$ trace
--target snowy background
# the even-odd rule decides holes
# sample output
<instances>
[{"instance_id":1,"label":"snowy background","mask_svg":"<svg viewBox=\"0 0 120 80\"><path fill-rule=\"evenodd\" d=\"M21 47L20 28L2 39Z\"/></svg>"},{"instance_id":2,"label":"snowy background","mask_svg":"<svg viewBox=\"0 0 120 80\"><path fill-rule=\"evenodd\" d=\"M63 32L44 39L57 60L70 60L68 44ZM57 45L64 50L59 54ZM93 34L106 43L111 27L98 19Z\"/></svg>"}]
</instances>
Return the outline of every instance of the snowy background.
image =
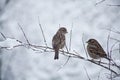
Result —
<instances>
[{"instance_id":1,"label":"snowy background","mask_svg":"<svg viewBox=\"0 0 120 80\"><path fill-rule=\"evenodd\" d=\"M82 35L84 32L84 40L86 41L90 38L94 38L98 40L106 51L106 46L107 38L109 31L108 31L102 28L108 28L112 27L119 31L120 27L120 7L110 6L106 6L109 4L120 4L120 0L107 0L101 4L95 6L95 3L101 1L99 0L0 0L0 32L4 33L7 37L15 38L24 42L26 42L22 33L19 27L18 28L18 23L21 24L29 40L32 44L40 45L44 45L43 37L39 28L38 20L38 16L39 16L45 35L48 45L51 46L51 42L52 38L56 32L59 28L59 24L67 28L69 33L66 35L67 39L67 45L69 42L70 30L73 23L73 29L72 27L73 32L72 43L72 50L76 50L78 52L83 56L86 57L82 44ZM71 58L69 62L61 70L57 71L60 67L60 66L64 64L67 59L68 58L60 54L60 59L56 61L52 58L54 58L54 53L50 52L42 53L36 53L33 51L29 49L23 47L19 47L11 50L0 50L0 58L2 61L2 80L81 80L88 80L88 78L84 69L85 66L87 70L89 75L92 80L97 80L100 72L100 80L108 80L107 76L108 71L102 68L91 63L76 59ZM117 54L112 57L116 59L120 58L120 56L117 57ZM116 37L119 39L118 35L117 35L113 33L112 36ZM0 39L1 41L3 40L2 35ZM116 79L114 80L120 80L120 78Z\"/></svg>"}]
</instances>

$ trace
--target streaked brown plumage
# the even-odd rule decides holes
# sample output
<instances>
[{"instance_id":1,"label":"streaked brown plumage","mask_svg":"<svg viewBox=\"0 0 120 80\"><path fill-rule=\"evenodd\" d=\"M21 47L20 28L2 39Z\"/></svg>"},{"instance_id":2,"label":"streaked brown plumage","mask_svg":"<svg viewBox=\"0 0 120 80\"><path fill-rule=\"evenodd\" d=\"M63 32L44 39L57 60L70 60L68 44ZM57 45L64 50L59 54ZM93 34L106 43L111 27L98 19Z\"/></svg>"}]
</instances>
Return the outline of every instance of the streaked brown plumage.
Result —
<instances>
[{"instance_id":1,"label":"streaked brown plumage","mask_svg":"<svg viewBox=\"0 0 120 80\"><path fill-rule=\"evenodd\" d=\"M87 48L88 53L91 58L96 59L103 58L107 58L107 54L106 53L101 46L97 40L93 39L90 39L86 42L88 43Z\"/></svg>"},{"instance_id":2,"label":"streaked brown plumage","mask_svg":"<svg viewBox=\"0 0 120 80\"><path fill-rule=\"evenodd\" d=\"M55 52L54 60L55 59L59 59L59 49L62 49L65 45L65 34L67 33L67 29L65 27L61 27L53 37L52 41L52 45Z\"/></svg>"}]
</instances>

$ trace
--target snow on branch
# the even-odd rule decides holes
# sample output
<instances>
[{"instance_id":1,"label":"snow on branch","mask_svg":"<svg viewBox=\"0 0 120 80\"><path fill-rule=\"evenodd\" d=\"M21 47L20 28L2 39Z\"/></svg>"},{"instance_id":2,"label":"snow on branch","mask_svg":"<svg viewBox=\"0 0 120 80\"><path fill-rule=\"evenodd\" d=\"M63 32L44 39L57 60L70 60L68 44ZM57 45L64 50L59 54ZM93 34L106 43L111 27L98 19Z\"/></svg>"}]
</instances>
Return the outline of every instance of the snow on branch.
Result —
<instances>
[{"instance_id":1,"label":"snow on branch","mask_svg":"<svg viewBox=\"0 0 120 80\"><path fill-rule=\"evenodd\" d=\"M19 46L23 46L22 45L21 41L14 39L10 38L6 38L5 40L0 42L0 49L12 49Z\"/></svg>"}]
</instances>

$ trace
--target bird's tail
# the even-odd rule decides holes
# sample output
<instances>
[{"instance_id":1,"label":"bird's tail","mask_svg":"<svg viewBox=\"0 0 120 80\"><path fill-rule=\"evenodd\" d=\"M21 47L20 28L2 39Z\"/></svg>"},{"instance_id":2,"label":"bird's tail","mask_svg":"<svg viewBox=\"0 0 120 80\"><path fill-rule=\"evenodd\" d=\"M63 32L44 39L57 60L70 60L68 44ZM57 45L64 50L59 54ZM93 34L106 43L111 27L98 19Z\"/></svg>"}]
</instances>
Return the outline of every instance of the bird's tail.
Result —
<instances>
[{"instance_id":1,"label":"bird's tail","mask_svg":"<svg viewBox=\"0 0 120 80\"><path fill-rule=\"evenodd\" d=\"M55 54L54 59L55 60L59 59L59 50L55 50Z\"/></svg>"}]
</instances>

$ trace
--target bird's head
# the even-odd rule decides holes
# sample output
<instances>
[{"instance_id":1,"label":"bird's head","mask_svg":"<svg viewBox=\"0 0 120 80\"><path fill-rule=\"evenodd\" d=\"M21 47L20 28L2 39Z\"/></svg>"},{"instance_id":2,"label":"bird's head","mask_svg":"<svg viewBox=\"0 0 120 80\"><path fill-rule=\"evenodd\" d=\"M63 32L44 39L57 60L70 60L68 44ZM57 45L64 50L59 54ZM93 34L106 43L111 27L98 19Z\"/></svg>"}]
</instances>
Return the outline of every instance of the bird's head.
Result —
<instances>
[{"instance_id":1,"label":"bird's head","mask_svg":"<svg viewBox=\"0 0 120 80\"><path fill-rule=\"evenodd\" d=\"M66 28L65 27L61 27L58 31L63 34L64 34L68 33Z\"/></svg>"},{"instance_id":2,"label":"bird's head","mask_svg":"<svg viewBox=\"0 0 120 80\"><path fill-rule=\"evenodd\" d=\"M97 41L94 39L90 39L85 43L91 44L95 44Z\"/></svg>"}]
</instances>

